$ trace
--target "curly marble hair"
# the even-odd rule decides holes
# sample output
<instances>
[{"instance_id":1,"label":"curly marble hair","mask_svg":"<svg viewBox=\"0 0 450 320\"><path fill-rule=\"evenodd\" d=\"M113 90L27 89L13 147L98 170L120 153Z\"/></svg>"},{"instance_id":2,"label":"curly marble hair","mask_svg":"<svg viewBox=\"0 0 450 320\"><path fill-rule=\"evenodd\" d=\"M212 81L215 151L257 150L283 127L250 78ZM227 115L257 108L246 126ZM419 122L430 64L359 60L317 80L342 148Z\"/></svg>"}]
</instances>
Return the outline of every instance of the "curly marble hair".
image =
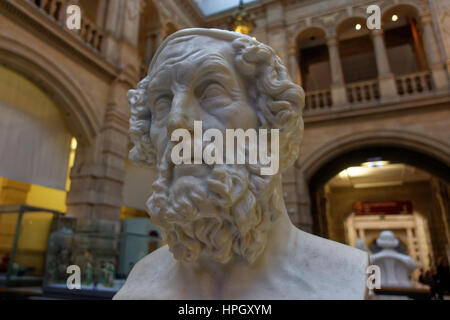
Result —
<instances>
[{"instance_id":1,"label":"curly marble hair","mask_svg":"<svg viewBox=\"0 0 450 320\"><path fill-rule=\"evenodd\" d=\"M261 111L258 115L260 128L273 129L279 129L280 137L280 169L282 170L292 165L298 156L303 132L303 125L302 112L305 97L303 89L298 85L292 82L285 67L272 48L248 36L234 32L216 29L206 29L195 28L180 30L167 38L159 48L149 68L150 73L158 55L170 41L179 37L189 35L199 35L212 37L217 39L231 42L235 52L235 66L237 71L246 81L247 90L250 101ZM147 166L155 166L157 158L156 151L150 137L150 130L152 118L147 95L147 90L150 80L149 75L139 82L136 90L130 90L127 95L130 105L130 136L134 146L130 151L130 159L139 164Z\"/></svg>"}]
</instances>

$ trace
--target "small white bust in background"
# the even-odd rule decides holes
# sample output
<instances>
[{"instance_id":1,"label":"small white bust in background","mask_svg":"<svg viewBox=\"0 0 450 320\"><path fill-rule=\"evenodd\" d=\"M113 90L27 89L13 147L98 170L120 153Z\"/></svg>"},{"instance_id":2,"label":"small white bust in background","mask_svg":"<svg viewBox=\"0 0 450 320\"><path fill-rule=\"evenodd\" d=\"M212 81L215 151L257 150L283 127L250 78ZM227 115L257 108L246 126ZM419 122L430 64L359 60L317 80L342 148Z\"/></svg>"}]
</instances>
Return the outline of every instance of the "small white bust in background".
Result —
<instances>
[{"instance_id":1,"label":"small white bust in background","mask_svg":"<svg viewBox=\"0 0 450 320\"><path fill-rule=\"evenodd\" d=\"M304 104L304 93L301 87L291 81L286 69L270 47L242 34L217 29L184 29L169 36L161 45L151 63L148 74L128 96L131 110L130 131L134 146L129 157L136 162L149 166L157 165L158 177L153 186L153 193L147 203L152 222L160 226L167 244L139 261L114 299L361 299L365 297L368 257L365 252L303 232L295 227L289 219L283 199L281 172L293 164L298 157L303 128L302 111ZM279 129L279 172L274 175L260 175L261 164L183 164L175 165L171 160L171 153L174 143L170 138L175 129L184 128L192 132L194 121L202 121L203 130L214 128L223 132L227 129Z\"/></svg>"},{"instance_id":2,"label":"small white bust in background","mask_svg":"<svg viewBox=\"0 0 450 320\"><path fill-rule=\"evenodd\" d=\"M409 288L413 286L409 279L409 275L417 268L417 264L412 258L407 255L400 253L394 250L398 246L399 242L392 231L388 230L381 232L379 237L376 240L377 245L383 249L377 253L370 256L370 260L371 264L377 265L380 267L381 281L381 288Z\"/></svg>"},{"instance_id":3,"label":"small white bust in background","mask_svg":"<svg viewBox=\"0 0 450 320\"><path fill-rule=\"evenodd\" d=\"M359 237L358 237L355 242L355 248L362 250L366 252L368 252L369 251L367 247L366 242L365 240Z\"/></svg>"}]
</instances>

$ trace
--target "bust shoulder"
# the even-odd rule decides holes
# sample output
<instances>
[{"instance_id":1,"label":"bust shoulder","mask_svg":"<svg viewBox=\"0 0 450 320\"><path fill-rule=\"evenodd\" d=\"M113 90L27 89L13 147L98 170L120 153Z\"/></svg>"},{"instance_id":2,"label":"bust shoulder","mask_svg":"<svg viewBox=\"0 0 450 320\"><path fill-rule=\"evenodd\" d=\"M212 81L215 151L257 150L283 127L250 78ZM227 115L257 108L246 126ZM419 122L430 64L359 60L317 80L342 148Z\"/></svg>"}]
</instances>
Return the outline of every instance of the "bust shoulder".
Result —
<instances>
[{"instance_id":1,"label":"bust shoulder","mask_svg":"<svg viewBox=\"0 0 450 320\"><path fill-rule=\"evenodd\" d=\"M366 282L367 276L366 272L369 261L368 254L362 250L301 231L298 240L298 249L295 256L295 262L296 268L302 274L307 275L301 280L309 285L312 293L311 299L364 299L366 294Z\"/></svg>"},{"instance_id":2,"label":"bust shoulder","mask_svg":"<svg viewBox=\"0 0 450 320\"><path fill-rule=\"evenodd\" d=\"M173 257L169 250L168 246L164 245L158 249L141 259L132 269L124 285L118 293L114 296L113 300L130 299L146 299L150 300L155 299L164 299L174 296L170 289L173 276L170 275L176 274L177 262Z\"/></svg>"},{"instance_id":3,"label":"bust shoulder","mask_svg":"<svg viewBox=\"0 0 450 320\"><path fill-rule=\"evenodd\" d=\"M241 298L268 299L364 299L366 292L366 271L368 263L368 255L363 251L329 240L299 231L295 245L295 248L291 248L283 263L276 262L279 268L272 270L269 279L258 284L253 293ZM163 246L138 262L131 272L125 285L113 299L185 299L189 297L193 298L197 290L189 291L195 287L196 280L192 282L184 277L179 278L180 264L174 259L167 246ZM183 285L179 285L182 279Z\"/></svg>"}]
</instances>

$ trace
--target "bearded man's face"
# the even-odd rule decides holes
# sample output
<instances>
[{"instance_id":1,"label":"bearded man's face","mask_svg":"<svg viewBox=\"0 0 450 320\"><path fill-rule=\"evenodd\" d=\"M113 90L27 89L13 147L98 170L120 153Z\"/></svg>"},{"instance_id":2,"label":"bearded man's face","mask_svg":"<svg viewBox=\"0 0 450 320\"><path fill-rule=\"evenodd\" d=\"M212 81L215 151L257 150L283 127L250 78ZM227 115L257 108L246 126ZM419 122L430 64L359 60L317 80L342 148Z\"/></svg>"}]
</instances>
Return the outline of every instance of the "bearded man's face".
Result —
<instances>
[{"instance_id":1,"label":"bearded man's face","mask_svg":"<svg viewBox=\"0 0 450 320\"><path fill-rule=\"evenodd\" d=\"M265 247L271 217L269 186L273 181L273 177L259 175L259 165L238 165L218 164L211 166L204 164L188 164L174 165L171 158L173 144L170 140L173 131L180 128L187 129L193 137L194 121L202 121L203 131L214 128L220 130L225 137L225 129L258 129L259 125L255 103L251 102L245 84L234 65L235 53L231 43L204 36L186 36L170 41L159 54L153 68L149 73L150 82L147 91L152 117L150 136L156 147L158 178L153 186L154 192L148 202L149 211L153 222L162 228L171 251L177 259L194 262L203 255L224 264L233 258L242 258L251 263L258 257Z\"/></svg>"}]
</instances>

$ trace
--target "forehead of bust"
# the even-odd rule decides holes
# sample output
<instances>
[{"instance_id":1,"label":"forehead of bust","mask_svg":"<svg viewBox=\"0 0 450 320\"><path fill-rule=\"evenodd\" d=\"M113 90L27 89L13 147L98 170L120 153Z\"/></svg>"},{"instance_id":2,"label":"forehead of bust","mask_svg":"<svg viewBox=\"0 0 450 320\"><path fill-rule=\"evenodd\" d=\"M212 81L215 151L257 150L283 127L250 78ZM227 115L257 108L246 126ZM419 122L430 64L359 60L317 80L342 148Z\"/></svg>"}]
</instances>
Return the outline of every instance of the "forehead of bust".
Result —
<instances>
[{"instance_id":1,"label":"forehead of bust","mask_svg":"<svg viewBox=\"0 0 450 320\"><path fill-rule=\"evenodd\" d=\"M152 67L149 71L149 75L152 76L156 75L160 70L174 67L175 66L180 63L193 67L199 64L214 58L218 58L227 61L232 67L235 54L231 42L205 35L186 35L169 40L159 53L154 62L152 62Z\"/></svg>"}]
</instances>

